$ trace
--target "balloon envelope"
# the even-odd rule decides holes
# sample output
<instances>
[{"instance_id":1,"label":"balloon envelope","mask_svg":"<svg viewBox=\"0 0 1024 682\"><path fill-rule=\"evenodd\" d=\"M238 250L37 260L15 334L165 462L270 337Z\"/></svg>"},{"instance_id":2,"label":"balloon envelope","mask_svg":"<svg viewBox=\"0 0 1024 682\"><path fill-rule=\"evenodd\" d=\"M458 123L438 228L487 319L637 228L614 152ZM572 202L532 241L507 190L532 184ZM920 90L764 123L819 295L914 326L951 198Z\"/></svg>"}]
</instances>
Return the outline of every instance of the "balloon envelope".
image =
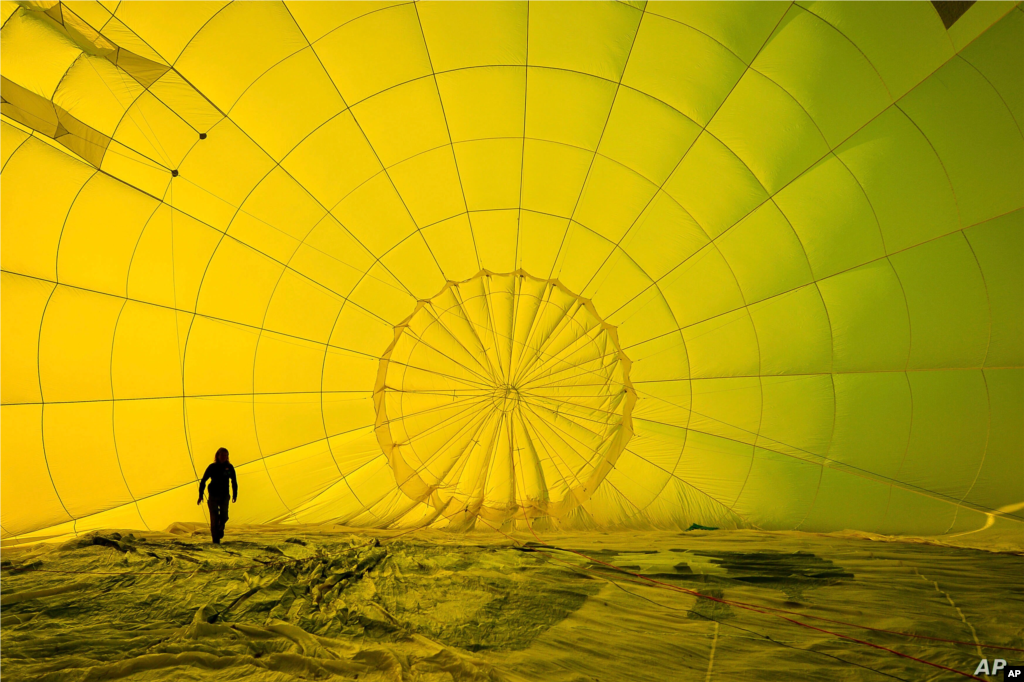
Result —
<instances>
[{"instance_id":1,"label":"balloon envelope","mask_svg":"<svg viewBox=\"0 0 1024 682\"><path fill-rule=\"evenodd\" d=\"M197 3L4 4L2 227L2 526L4 538L51 536L104 527L155 529L202 518L194 484L219 447L228 447L239 478L238 522L340 522L351 526L562 529L736 527L931 535L1019 528L1024 497L1024 105L1024 15L1013 3L978 3L957 17L928 3Z\"/></svg>"}]
</instances>

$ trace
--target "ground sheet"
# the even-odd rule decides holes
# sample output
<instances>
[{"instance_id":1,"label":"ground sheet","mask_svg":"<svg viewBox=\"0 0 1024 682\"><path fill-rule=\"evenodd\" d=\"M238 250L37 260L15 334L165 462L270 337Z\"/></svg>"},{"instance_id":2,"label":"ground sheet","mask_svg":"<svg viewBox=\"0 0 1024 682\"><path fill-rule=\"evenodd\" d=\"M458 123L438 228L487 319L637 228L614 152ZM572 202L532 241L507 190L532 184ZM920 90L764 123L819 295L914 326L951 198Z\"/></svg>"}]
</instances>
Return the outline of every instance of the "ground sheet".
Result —
<instances>
[{"instance_id":1,"label":"ground sheet","mask_svg":"<svg viewBox=\"0 0 1024 682\"><path fill-rule=\"evenodd\" d=\"M688 680L921 680L968 679L938 666L972 674L982 658L1024 663L1024 561L1020 554L853 536L731 531L562 534L399 532L371 533L320 527L229 527L225 543L215 547L199 527L179 525L167 533L98 532L65 541L4 548L2 566L2 671L5 681L80 682L87 680L290 680L321 679L438 681L445 680L645 681Z\"/></svg>"}]
</instances>

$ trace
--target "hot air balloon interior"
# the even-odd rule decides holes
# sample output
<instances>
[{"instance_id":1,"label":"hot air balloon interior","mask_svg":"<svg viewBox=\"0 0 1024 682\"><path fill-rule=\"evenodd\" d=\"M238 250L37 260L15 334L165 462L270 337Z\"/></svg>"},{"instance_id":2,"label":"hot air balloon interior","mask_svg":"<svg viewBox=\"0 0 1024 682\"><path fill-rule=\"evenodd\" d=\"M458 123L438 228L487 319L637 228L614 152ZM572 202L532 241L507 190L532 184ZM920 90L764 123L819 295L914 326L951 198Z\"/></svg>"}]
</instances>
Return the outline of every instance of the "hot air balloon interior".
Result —
<instances>
[{"instance_id":1,"label":"hot air balloon interior","mask_svg":"<svg viewBox=\"0 0 1024 682\"><path fill-rule=\"evenodd\" d=\"M3 676L13 681L299 680L589 682L994 679L1024 662L1024 12L1017 2L818 2L526 1L407 2L3 0L0 110L0 504Z\"/></svg>"}]
</instances>

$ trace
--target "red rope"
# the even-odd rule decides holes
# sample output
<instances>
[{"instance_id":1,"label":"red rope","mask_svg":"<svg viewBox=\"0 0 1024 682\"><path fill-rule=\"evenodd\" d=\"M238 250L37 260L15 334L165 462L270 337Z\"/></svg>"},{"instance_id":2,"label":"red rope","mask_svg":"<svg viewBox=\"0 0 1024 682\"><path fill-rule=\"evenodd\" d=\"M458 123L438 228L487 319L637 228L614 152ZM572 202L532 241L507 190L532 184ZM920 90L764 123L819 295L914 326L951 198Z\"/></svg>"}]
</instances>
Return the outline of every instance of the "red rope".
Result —
<instances>
[{"instance_id":1,"label":"red rope","mask_svg":"<svg viewBox=\"0 0 1024 682\"><path fill-rule=\"evenodd\" d=\"M993 645L974 642L960 641L896 631L830 619L803 613L767 606L754 605L744 602L729 602L737 604L743 604L781 613L785 613L841 625L878 632L913 638L970 646L977 646L982 648L1024 652L1024 649L1006 646Z\"/></svg>"},{"instance_id":2,"label":"red rope","mask_svg":"<svg viewBox=\"0 0 1024 682\"><path fill-rule=\"evenodd\" d=\"M735 602L702 594L698 592L652 579L641 574L633 573L614 565L588 556L575 550L563 549L567 551L577 554L595 563L601 564L659 586L717 602L766 615L773 615L788 622L807 628L888 652L898 656L940 669L955 673L964 677L985 682L982 678L936 663L909 655L890 648L836 632L816 627L788 617L739 602ZM553 549L561 549L548 545L544 545Z\"/></svg>"},{"instance_id":3,"label":"red rope","mask_svg":"<svg viewBox=\"0 0 1024 682\"><path fill-rule=\"evenodd\" d=\"M917 662L981 682L985 682L984 679L928 660L915 657L887 647L821 628L781 615L782 610L769 607L765 610L742 602L735 602L702 594L696 591L669 584L629 571L610 563L590 557L576 550L559 548L542 542L536 534L527 520L527 525L531 532L541 545L552 549L574 553L594 563L603 565L661 587L685 593L696 597L734 606L765 615L773 615L783 620L796 625L884 651ZM488 523L484 519L484 523L516 543L521 544L506 533ZM938 640L938 638L927 638L954 643L962 643L951 640ZM990 647L995 648L1020 651L1009 647ZM885 631L913 637L907 633L897 633L893 631ZM973 646L976 643L963 643ZM854 625L852 627L868 627ZM541 552L550 557L549 553Z\"/></svg>"},{"instance_id":4,"label":"red rope","mask_svg":"<svg viewBox=\"0 0 1024 682\"><path fill-rule=\"evenodd\" d=\"M91 571L64 570L50 569L27 569L19 572L29 573L34 572L66 574L105 575L191 575L197 572L212 572L237 569L241 571L242 567L233 566L220 568L198 567L192 571L166 571L144 572L129 571L117 572Z\"/></svg>"},{"instance_id":5,"label":"red rope","mask_svg":"<svg viewBox=\"0 0 1024 682\"><path fill-rule=\"evenodd\" d=\"M940 638L884 629L821 617L763 605L759 605L736 601L721 600L731 605L743 606L799 616L836 624L883 633L947 643L981 647L982 648L1024 652L1022 648L985 644ZM679 590L695 596L710 598L698 592L665 583L661 583L637 574L632 573L612 564L600 561L573 550L562 550L576 553L591 561L605 565L628 574L640 577L663 586ZM531 532L540 544L553 549L560 549L543 542L536 534L527 520L527 525ZM505 535L515 542L513 537Z\"/></svg>"}]
</instances>

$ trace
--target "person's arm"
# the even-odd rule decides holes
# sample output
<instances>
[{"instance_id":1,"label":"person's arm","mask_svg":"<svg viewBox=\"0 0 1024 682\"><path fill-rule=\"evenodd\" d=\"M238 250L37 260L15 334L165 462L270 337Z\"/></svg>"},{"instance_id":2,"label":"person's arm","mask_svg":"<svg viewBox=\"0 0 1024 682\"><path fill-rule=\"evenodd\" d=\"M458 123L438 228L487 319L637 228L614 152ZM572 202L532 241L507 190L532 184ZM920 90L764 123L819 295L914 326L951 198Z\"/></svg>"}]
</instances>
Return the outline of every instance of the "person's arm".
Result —
<instances>
[{"instance_id":1,"label":"person's arm","mask_svg":"<svg viewBox=\"0 0 1024 682\"><path fill-rule=\"evenodd\" d=\"M238 486L234 468L233 465L229 465L229 475L232 485L233 494L232 499L233 502L237 502Z\"/></svg>"},{"instance_id":2,"label":"person's arm","mask_svg":"<svg viewBox=\"0 0 1024 682\"><path fill-rule=\"evenodd\" d=\"M201 504L202 503L207 480L210 478L210 467L208 466L202 478L200 483L199 496L197 504Z\"/></svg>"}]
</instances>

